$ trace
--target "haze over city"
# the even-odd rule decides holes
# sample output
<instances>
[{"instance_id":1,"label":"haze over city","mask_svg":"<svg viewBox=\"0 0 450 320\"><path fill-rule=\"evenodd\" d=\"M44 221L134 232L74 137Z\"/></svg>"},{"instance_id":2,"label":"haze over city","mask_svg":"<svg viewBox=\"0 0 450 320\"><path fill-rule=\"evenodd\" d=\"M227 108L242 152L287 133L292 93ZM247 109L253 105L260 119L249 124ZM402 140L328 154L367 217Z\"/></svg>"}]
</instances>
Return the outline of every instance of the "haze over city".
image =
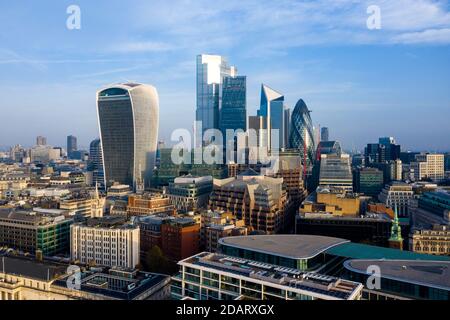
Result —
<instances>
[{"instance_id":1,"label":"haze over city","mask_svg":"<svg viewBox=\"0 0 450 320\"><path fill-rule=\"evenodd\" d=\"M262 4L257 1L229 1L222 3L203 1L177 1L167 4L163 1L132 1L132 5L124 6L122 1L78 1L81 11L81 30L66 29L66 9L72 1L42 1L24 6L19 3L0 4L0 83L5 93L0 104L3 115L0 128L0 147L6 148L14 144L33 145L36 135L47 136L49 144L64 146L67 134L78 136L80 146L88 146L89 142L98 136L95 102L95 92L108 84L130 80L155 85L160 95L160 138L169 143L171 132L177 128L191 129L195 116L196 83L195 58L198 53L220 54L227 57L230 64L237 66L239 74L247 76L247 114L255 114L259 104L261 82L266 84L285 95L287 105L292 109L301 97L311 110L314 125L329 126L331 138L341 141L345 149L361 149L369 142L376 142L379 136L394 136L405 150L450 151L450 125L450 92L447 87L450 77L450 14L448 1L374 1L383 8L381 30L369 30L366 25L368 1L275 1Z\"/></svg>"}]
</instances>

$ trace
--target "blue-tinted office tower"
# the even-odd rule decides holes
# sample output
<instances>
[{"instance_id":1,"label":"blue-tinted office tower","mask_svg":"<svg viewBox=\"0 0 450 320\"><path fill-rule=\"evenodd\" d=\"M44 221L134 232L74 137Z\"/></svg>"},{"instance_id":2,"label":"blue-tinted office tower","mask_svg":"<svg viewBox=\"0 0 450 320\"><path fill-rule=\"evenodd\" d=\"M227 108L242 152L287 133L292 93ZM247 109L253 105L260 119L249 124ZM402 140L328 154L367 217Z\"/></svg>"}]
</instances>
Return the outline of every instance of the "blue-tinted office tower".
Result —
<instances>
[{"instance_id":1,"label":"blue-tinted office tower","mask_svg":"<svg viewBox=\"0 0 450 320\"><path fill-rule=\"evenodd\" d=\"M94 139L90 144L89 156L88 167L88 171L91 171L93 176L93 183L98 185L101 187L105 186L103 166L102 150L101 141L100 139Z\"/></svg>"},{"instance_id":2,"label":"blue-tinted office tower","mask_svg":"<svg viewBox=\"0 0 450 320\"><path fill-rule=\"evenodd\" d=\"M306 164L310 165L313 163L315 156L315 146L314 133L312 121L310 115L310 111L303 100L301 98L297 103L292 113L291 120L291 128L289 142L290 148L299 149L303 164L306 158ZM306 150L306 155L305 152L305 148Z\"/></svg>"},{"instance_id":3,"label":"blue-tinted office tower","mask_svg":"<svg viewBox=\"0 0 450 320\"><path fill-rule=\"evenodd\" d=\"M110 86L97 93L97 106L99 126L103 157L103 166L106 185L116 182L129 185L135 188L138 181L144 179L146 184L149 184L155 164L158 134L159 118L159 100L157 91L153 86L133 83L127 83Z\"/></svg>"},{"instance_id":4,"label":"blue-tinted office tower","mask_svg":"<svg viewBox=\"0 0 450 320\"><path fill-rule=\"evenodd\" d=\"M325 142L329 141L329 131L328 127L323 127L321 130L321 141L324 141Z\"/></svg>"},{"instance_id":5,"label":"blue-tinted office tower","mask_svg":"<svg viewBox=\"0 0 450 320\"><path fill-rule=\"evenodd\" d=\"M235 130L242 129L245 133L246 129L246 76L240 76L232 77L228 76L224 78L222 98L222 107L220 113L219 127L224 137L226 136L226 130L230 129Z\"/></svg>"},{"instance_id":6,"label":"blue-tinted office tower","mask_svg":"<svg viewBox=\"0 0 450 320\"><path fill-rule=\"evenodd\" d=\"M283 148L287 147L288 141L286 141L286 128L289 126L286 123L286 119L288 119L283 95L264 84L262 84L261 93L261 97L260 108L257 114L259 116L265 117L267 124L266 126L267 130L267 139L263 139L268 142L267 143L270 150L271 150L276 146L275 141L272 141L272 130L278 130L278 139L279 137L278 146L279 148Z\"/></svg>"},{"instance_id":7,"label":"blue-tinted office tower","mask_svg":"<svg viewBox=\"0 0 450 320\"><path fill-rule=\"evenodd\" d=\"M222 106L222 90L224 79L229 76L233 77L237 75L237 69L233 66L229 66L226 58L218 55L212 55L202 54L197 56L197 71L196 75L197 81L197 91L196 122L201 123L202 131L196 125L195 130L196 139L195 143L197 148L202 145L204 132L209 129L219 129L219 123L220 113Z\"/></svg>"}]
</instances>

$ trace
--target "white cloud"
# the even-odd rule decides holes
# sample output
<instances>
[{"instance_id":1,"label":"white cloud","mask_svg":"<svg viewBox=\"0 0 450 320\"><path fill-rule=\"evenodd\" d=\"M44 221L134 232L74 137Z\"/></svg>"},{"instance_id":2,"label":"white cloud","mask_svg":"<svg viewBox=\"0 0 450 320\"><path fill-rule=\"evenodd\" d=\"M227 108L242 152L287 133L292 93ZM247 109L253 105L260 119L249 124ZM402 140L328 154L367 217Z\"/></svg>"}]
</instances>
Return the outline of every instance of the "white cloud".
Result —
<instances>
[{"instance_id":1,"label":"white cloud","mask_svg":"<svg viewBox=\"0 0 450 320\"><path fill-rule=\"evenodd\" d=\"M450 28L443 29L430 29L418 32L404 33L396 36L391 40L395 43L408 44L450 44Z\"/></svg>"},{"instance_id":2,"label":"white cloud","mask_svg":"<svg viewBox=\"0 0 450 320\"><path fill-rule=\"evenodd\" d=\"M176 48L171 44L162 42L144 41L139 42L135 42L119 43L110 48L109 50L124 53L131 53L138 52L136 53L155 52L161 52L174 50Z\"/></svg>"}]
</instances>

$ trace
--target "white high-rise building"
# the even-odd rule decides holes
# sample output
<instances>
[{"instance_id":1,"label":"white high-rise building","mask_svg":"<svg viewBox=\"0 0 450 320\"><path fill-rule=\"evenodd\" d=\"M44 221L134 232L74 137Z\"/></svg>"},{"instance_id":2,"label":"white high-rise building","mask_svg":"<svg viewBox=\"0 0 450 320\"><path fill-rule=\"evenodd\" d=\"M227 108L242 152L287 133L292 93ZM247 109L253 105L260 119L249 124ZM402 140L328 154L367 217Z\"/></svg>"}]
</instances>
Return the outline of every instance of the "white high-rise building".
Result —
<instances>
[{"instance_id":1,"label":"white high-rise building","mask_svg":"<svg viewBox=\"0 0 450 320\"><path fill-rule=\"evenodd\" d=\"M416 181L423 180L421 179L429 178L433 180L437 180L444 179L445 175L444 162L444 154L420 154L416 156L416 162L411 162L411 167L414 171L414 177Z\"/></svg>"},{"instance_id":2,"label":"white high-rise building","mask_svg":"<svg viewBox=\"0 0 450 320\"><path fill-rule=\"evenodd\" d=\"M219 129L219 119L222 102L222 87L224 78L228 76L235 77L237 74L237 69L233 66L229 66L226 58L218 55L212 55L202 54L197 56L197 95L196 118L197 124L201 122L201 130L197 125L195 129L195 135L196 139L195 143L196 147L200 147L202 144L203 133L209 129Z\"/></svg>"},{"instance_id":3,"label":"white high-rise building","mask_svg":"<svg viewBox=\"0 0 450 320\"><path fill-rule=\"evenodd\" d=\"M86 223L82 223L72 224L70 228L71 238L70 245L71 259L82 264L93 264L99 266L134 268L139 264L140 240L140 231L138 226L126 223L122 217L105 217L101 218L88 219Z\"/></svg>"},{"instance_id":4,"label":"white high-rise building","mask_svg":"<svg viewBox=\"0 0 450 320\"><path fill-rule=\"evenodd\" d=\"M133 83L124 83L110 86L97 92L97 104L98 118L101 142L105 185L110 185L114 182L129 185L135 188L137 179L142 176L148 186L155 164L158 138L159 116L159 99L157 91L153 86Z\"/></svg>"}]
</instances>

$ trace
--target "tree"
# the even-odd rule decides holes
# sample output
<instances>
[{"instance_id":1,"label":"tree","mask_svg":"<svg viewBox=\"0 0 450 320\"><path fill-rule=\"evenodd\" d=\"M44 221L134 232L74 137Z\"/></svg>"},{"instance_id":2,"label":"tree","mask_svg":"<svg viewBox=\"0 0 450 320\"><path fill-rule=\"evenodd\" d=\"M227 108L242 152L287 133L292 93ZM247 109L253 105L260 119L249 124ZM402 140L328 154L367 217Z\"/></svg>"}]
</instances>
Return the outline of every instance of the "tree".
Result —
<instances>
[{"instance_id":1,"label":"tree","mask_svg":"<svg viewBox=\"0 0 450 320\"><path fill-rule=\"evenodd\" d=\"M165 273L167 272L167 268L169 263L167 259L163 254L159 246L154 246L147 252L146 257L146 266L148 271L158 273Z\"/></svg>"}]
</instances>

